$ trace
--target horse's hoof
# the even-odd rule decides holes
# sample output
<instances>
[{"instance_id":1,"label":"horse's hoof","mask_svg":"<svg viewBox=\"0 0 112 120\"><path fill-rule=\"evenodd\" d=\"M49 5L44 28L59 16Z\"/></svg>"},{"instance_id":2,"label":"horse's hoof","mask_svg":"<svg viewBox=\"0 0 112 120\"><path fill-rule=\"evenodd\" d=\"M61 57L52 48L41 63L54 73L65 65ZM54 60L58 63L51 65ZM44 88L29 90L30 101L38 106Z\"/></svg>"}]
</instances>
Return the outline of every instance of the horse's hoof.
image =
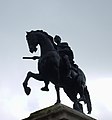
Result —
<instances>
[{"instance_id":1,"label":"horse's hoof","mask_svg":"<svg viewBox=\"0 0 112 120\"><path fill-rule=\"evenodd\" d=\"M60 103L57 102L53 105L56 105Z\"/></svg>"},{"instance_id":2,"label":"horse's hoof","mask_svg":"<svg viewBox=\"0 0 112 120\"><path fill-rule=\"evenodd\" d=\"M91 110L90 112L89 110L87 114L91 114Z\"/></svg>"},{"instance_id":3,"label":"horse's hoof","mask_svg":"<svg viewBox=\"0 0 112 120\"><path fill-rule=\"evenodd\" d=\"M44 91L48 91L50 90L46 87L42 87L41 90Z\"/></svg>"},{"instance_id":4,"label":"horse's hoof","mask_svg":"<svg viewBox=\"0 0 112 120\"><path fill-rule=\"evenodd\" d=\"M31 88L29 87L27 87L24 89L26 94L29 95L31 91Z\"/></svg>"},{"instance_id":5,"label":"horse's hoof","mask_svg":"<svg viewBox=\"0 0 112 120\"><path fill-rule=\"evenodd\" d=\"M61 102L62 101L58 101L54 104L57 105L55 104L60 104Z\"/></svg>"}]
</instances>

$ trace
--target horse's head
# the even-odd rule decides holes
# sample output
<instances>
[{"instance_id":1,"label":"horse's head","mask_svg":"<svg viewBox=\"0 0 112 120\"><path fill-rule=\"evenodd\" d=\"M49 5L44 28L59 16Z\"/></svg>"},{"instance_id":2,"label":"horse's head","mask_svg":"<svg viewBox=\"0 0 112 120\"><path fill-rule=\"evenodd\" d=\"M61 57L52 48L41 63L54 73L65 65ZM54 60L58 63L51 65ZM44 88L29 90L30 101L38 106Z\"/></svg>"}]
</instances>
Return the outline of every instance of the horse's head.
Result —
<instances>
[{"instance_id":1,"label":"horse's head","mask_svg":"<svg viewBox=\"0 0 112 120\"><path fill-rule=\"evenodd\" d=\"M25 32L27 33L26 38L29 48L29 51L32 53L37 51L37 46L39 43L40 45L42 41L45 40L49 39L50 42L53 43L53 37L47 34L45 31L41 30L35 30L37 31Z\"/></svg>"},{"instance_id":2,"label":"horse's head","mask_svg":"<svg viewBox=\"0 0 112 120\"><path fill-rule=\"evenodd\" d=\"M37 51L37 49L38 41L37 36L35 31L30 31L32 32L25 32L27 33L26 38L29 48L29 51L32 53Z\"/></svg>"}]
</instances>

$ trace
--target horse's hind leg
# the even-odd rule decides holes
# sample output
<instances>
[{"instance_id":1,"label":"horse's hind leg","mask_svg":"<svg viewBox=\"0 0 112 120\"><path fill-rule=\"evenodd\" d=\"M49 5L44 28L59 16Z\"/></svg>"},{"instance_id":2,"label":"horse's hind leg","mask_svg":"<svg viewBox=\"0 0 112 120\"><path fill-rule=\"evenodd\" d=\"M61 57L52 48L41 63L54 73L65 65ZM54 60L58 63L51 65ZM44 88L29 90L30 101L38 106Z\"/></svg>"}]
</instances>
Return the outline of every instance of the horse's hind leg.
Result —
<instances>
[{"instance_id":1,"label":"horse's hind leg","mask_svg":"<svg viewBox=\"0 0 112 120\"><path fill-rule=\"evenodd\" d=\"M60 90L58 86L56 84L55 87L57 95L57 102L54 104L57 104L61 102L60 97Z\"/></svg>"},{"instance_id":2,"label":"horse's hind leg","mask_svg":"<svg viewBox=\"0 0 112 120\"><path fill-rule=\"evenodd\" d=\"M77 101L79 100L75 100L73 106L74 109L82 113L83 113L83 108L82 104Z\"/></svg>"},{"instance_id":3,"label":"horse's hind leg","mask_svg":"<svg viewBox=\"0 0 112 120\"><path fill-rule=\"evenodd\" d=\"M32 77L35 79L37 79L41 81L44 81L40 78L42 77L38 74L32 73L33 72L28 72L24 82L23 83L24 90L27 95L29 95L31 91L31 88L29 87L27 87L29 79Z\"/></svg>"}]
</instances>

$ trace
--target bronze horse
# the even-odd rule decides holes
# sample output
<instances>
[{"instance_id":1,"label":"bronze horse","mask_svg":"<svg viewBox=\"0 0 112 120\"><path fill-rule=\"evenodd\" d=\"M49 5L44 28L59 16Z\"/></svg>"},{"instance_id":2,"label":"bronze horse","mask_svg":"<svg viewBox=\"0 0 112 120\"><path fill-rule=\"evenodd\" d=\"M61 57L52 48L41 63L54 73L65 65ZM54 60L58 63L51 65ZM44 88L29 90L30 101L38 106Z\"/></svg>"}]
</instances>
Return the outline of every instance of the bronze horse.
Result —
<instances>
[{"instance_id":1,"label":"bronze horse","mask_svg":"<svg viewBox=\"0 0 112 120\"><path fill-rule=\"evenodd\" d=\"M64 74L66 73L64 69L64 65L62 65L61 59L53 44L53 43L52 39L51 41L49 35L45 32L41 30L39 30L35 31L27 32L27 33L26 37L29 48L29 51L32 53L37 51L37 45L40 45L41 53L41 55L38 62L38 68L39 74L31 73L33 72L28 72L24 82L23 83L24 90L27 95L29 95L31 91L30 87L27 86L28 84L29 79L32 77L37 80L42 81L48 80L49 81L55 85L55 87L57 95L57 99L56 103L60 103L61 102L60 97L60 93L59 89L61 86L64 90L64 91L70 99L70 100L74 102L73 108L81 112L83 112L83 110L82 106L79 102L81 101L77 99L77 96L78 92L81 96L81 94L80 90L79 85L77 82L77 80L80 80L84 85L84 94L85 100L83 100L87 105L88 113L91 113L92 108L91 106L91 102L89 93L85 84L86 80L85 76L82 70L78 68L80 74L79 75L75 81L75 79L69 80L65 79L65 75Z\"/></svg>"}]
</instances>

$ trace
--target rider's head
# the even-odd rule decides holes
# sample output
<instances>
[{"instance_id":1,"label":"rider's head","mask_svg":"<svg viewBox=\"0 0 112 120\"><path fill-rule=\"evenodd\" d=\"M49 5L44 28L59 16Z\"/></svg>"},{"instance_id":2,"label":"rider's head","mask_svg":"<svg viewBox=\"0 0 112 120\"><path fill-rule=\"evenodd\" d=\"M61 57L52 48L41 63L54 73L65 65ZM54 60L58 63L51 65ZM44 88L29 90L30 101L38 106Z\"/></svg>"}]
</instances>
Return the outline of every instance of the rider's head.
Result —
<instances>
[{"instance_id":1,"label":"rider's head","mask_svg":"<svg viewBox=\"0 0 112 120\"><path fill-rule=\"evenodd\" d=\"M56 35L55 34L54 40L58 45L61 41L61 40L60 36Z\"/></svg>"}]
</instances>

